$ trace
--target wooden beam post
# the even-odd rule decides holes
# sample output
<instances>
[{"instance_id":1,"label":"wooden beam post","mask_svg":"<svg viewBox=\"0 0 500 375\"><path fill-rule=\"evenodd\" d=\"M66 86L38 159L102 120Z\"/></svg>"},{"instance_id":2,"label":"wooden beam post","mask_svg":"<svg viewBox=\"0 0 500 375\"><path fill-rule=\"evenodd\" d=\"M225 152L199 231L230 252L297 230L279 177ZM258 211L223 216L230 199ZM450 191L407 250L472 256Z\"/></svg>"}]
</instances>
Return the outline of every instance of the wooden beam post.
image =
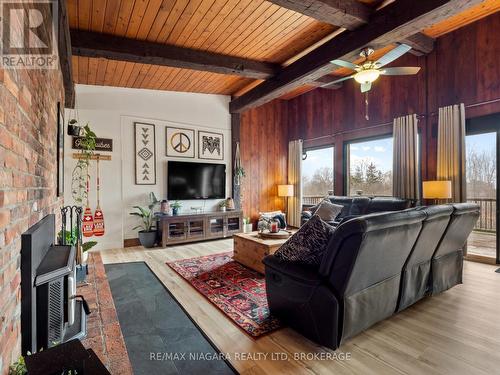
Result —
<instances>
[{"instance_id":1,"label":"wooden beam post","mask_svg":"<svg viewBox=\"0 0 500 375\"><path fill-rule=\"evenodd\" d=\"M71 35L73 55L80 56L132 62L137 63L158 65L218 73L236 75L250 78L265 79L275 74L279 70L279 65L236 57L186 48L132 39L86 31L71 29Z\"/></svg>"}]
</instances>

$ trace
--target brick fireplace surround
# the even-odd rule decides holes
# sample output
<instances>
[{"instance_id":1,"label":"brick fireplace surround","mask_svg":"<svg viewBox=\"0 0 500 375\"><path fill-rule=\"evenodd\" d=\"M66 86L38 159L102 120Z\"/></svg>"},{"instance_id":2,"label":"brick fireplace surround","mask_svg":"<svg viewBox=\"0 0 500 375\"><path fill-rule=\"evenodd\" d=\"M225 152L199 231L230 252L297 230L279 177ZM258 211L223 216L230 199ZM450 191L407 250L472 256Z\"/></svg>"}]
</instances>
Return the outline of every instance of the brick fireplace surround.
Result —
<instances>
[{"instance_id":1,"label":"brick fireplace surround","mask_svg":"<svg viewBox=\"0 0 500 375\"><path fill-rule=\"evenodd\" d=\"M57 195L57 102L63 102L63 85L61 72L57 70L0 70L0 374L7 374L9 365L19 357L21 350L20 339L20 263L21 233L49 213L57 213L63 201Z\"/></svg>"}]
</instances>

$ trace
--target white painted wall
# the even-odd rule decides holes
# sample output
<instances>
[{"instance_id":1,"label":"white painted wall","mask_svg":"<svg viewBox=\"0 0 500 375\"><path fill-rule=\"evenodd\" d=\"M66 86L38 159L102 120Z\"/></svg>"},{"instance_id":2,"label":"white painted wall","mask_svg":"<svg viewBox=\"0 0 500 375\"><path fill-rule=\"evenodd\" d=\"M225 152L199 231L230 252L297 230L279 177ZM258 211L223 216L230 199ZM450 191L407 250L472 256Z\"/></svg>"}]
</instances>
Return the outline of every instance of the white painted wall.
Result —
<instances>
[{"instance_id":1,"label":"white painted wall","mask_svg":"<svg viewBox=\"0 0 500 375\"><path fill-rule=\"evenodd\" d=\"M113 153L104 153L112 155L112 161L101 161L101 205L105 219L105 236L94 238L100 243L96 249L106 249L122 247L124 239L137 238L137 232L131 229L137 224L137 219L128 215L134 205L146 205L148 193L153 191L159 199L166 198L167 175L166 170L167 160L198 161L197 142L197 132L195 136L195 159L166 157L165 130L166 125L199 130L216 131L224 134L224 161L202 160L206 162L225 163L227 172L226 191L228 197L231 191L231 142L229 104L229 96L188 93L82 85L76 85L76 105L78 109L79 124L84 124L88 122L99 138L113 138ZM139 121L155 124L157 165L157 176L156 185L135 185L133 123ZM65 204L72 204L71 189L71 175L76 162L70 157L76 151L71 149L71 137L66 135L65 142ZM205 205L205 211L216 210L217 201L213 200L204 201L182 201L182 212L189 212L191 207ZM94 161L91 171L91 182L90 205L94 211L96 204L96 166ZM65 121L76 116L72 110L66 110Z\"/></svg>"}]
</instances>

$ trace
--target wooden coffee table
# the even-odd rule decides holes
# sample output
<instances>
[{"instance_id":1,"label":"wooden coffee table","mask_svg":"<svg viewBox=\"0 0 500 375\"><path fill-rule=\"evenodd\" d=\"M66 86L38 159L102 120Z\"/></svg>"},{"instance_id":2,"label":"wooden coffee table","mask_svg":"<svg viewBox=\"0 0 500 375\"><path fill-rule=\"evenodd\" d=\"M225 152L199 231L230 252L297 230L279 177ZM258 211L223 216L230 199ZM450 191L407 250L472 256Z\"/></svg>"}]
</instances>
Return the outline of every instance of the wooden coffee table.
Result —
<instances>
[{"instance_id":1,"label":"wooden coffee table","mask_svg":"<svg viewBox=\"0 0 500 375\"><path fill-rule=\"evenodd\" d=\"M287 241L287 239L264 239L259 237L257 231L249 233L239 233L233 235L234 249L234 254L233 259L247 267L252 269L260 273L264 273L264 265L261 260L266 256L275 252L281 245ZM289 230L294 234L297 230Z\"/></svg>"}]
</instances>

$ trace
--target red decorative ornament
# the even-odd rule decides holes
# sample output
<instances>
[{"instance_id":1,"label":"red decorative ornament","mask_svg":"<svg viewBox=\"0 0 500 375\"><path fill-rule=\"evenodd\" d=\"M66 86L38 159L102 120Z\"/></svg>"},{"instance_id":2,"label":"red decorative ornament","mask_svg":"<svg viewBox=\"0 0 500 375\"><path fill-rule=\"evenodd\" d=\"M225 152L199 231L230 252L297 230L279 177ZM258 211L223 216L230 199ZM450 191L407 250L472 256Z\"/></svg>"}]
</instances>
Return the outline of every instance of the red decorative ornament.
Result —
<instances>
[{"instance_id":1,"label":"red decorative ornament","mask_svg":"<svg viewBox=\"0 0 500 375\"><path fill-rule=\"evenodd\" d=\"M93 223L93 234L96 236L103 236L105 232L104 216L103 215L102 209L100 207L100 179L99 160L99 156L97 159L97 206L94 214Z\"/></svg>"},{"instance_id":2,"label":"red decorative ornament","mask_svg":"<svg viewBox=\"0 0 500 375\"><path fill-rule=\"evenodd\" d=\"M93 217L91 209L87 206L85 209L82 222L82 230L83 236L88 237L92 237L94 234L94 228Z\"/></svg>"}]
</instances>

